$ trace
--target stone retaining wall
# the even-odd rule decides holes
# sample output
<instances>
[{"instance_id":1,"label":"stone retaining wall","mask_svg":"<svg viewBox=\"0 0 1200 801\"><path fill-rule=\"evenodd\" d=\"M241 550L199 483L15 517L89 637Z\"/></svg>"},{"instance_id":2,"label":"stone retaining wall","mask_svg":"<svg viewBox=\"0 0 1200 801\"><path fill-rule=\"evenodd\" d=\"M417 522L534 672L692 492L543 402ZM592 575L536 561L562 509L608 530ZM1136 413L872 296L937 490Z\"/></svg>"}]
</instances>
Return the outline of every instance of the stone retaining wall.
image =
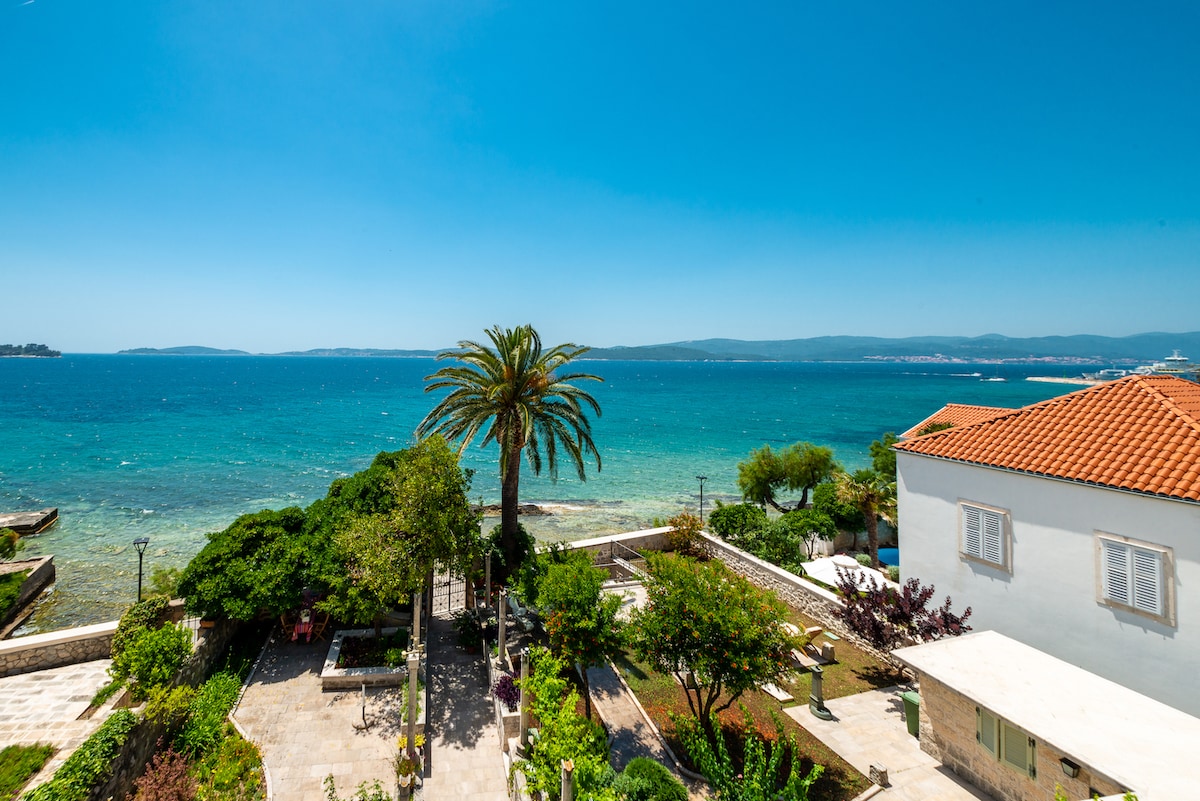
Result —
<instances>
[{"instance_id":1,"label":"stone retaining wall","mask_svg":"<svg viewBox=\"0 0 1200 801\"><path fill-rule=\"evenodd\" d=\"M5 637L22 622L27 615L26 607L30 605L46 587L54 582L56 573L52 554L39 558L6 563L6 568L27 569L31 571L22 583L16 600L10 612L0 623L0 638Z\"/></svg>"},{"instance_id":2,"label":"stone retaining wall","mask_svg":"<svg viewBox=\"0 0 1200 801\"><path fill-rule=\"evenodd\" d=\"M595 556L610 558L615 554L623 559L627 553L626 549L634 550L645 549L658 551L669 550L664 534L671 531L671 527L660 527L615 535L574 541L568 544L572 550L587 550ZM619 547L614 547L614 543L619 543Z\"/></svg>"},{"instance_id":3,"label":"stone retaining wall","mask_svg":"<svg viewBox=\"0 0 1200 801\"><path fill-rule=\"evenodd\" d=\"M117 621L92 625L16 638L0 641L0 677L9 676L110 657L112 639L117 627Z\"/></svg>"}]
</instances>

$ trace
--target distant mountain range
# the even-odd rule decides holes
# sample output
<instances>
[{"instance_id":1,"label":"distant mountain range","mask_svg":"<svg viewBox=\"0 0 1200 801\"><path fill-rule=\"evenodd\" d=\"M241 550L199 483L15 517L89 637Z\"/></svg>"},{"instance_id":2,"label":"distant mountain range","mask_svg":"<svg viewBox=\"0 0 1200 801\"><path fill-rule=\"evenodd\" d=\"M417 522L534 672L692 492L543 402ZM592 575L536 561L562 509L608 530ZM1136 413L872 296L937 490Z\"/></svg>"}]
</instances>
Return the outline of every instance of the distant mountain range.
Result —
<instances>
[{"instance_id":1,"label":"distant mountain range","mask_svg":"<svg viewBox=\"0 0 1200 801\"><path fill-rule=\"evenodd\" d=\"M1045 361L1088 364L1139 363L1162 359L1176 350L1200 359L1200 332L1180 333L1146 333L1117 338L1091 335L1021 338L992 334L975 337L928 337L888 338L839 336L784 340L748 341L728 339L711 339L642 346L595 348L587 353L585 359L614 360L679 361L836 361L1011 362ZM360 356L426 358L434 356L440 351L357 348L332 348L269 354L292 356ZM124 354L184 355L251 355L245 351L186 346L162 349L142 348L120 351Z\"/></svg>"}]
</instances>

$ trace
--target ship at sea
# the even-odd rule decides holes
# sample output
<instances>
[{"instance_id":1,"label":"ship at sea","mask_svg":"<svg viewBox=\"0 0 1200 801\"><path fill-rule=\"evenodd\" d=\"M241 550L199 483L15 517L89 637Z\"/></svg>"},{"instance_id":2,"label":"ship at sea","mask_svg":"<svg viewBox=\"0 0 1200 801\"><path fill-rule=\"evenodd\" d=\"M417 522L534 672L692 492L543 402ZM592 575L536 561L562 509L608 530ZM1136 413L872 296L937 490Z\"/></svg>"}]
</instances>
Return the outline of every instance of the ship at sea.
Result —
<instances>
[{"instance_id":1,"label":"ship at sea","mask_svg":"<svg viewBox=\"0 0 1200 801\"><path fill-rule=\"evenodd\" d=\"M1092 382L1101 382L1114 380L1131 375L1170 375L1194 381L1200 380L1200 364L1192 363L1188 357L1182 355L1177 348L1171 355L1150 365L1145 365L1129 369L1115 368L1108 368L1092 373L1083 373L1083 379Z\"/></svg>"}]
</instances>

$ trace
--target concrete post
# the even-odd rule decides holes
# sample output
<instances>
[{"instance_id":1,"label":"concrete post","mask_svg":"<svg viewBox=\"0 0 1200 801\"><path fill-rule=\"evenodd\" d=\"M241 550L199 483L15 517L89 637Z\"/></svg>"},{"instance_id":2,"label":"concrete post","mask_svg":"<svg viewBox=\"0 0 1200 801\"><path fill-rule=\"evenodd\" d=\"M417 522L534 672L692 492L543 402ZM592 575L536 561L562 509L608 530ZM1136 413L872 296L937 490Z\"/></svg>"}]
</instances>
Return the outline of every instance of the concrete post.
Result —
<instances>
[{"instance_id":1,"label":"concrete post","mask_svg":"<svg viewBox=\"0 0 1200 801\"><path fill-rule=\"evenodd\" d=\"M568 759L561 762L561 797L562 801L573 801L573 761Z\"/></svg>"},{"instance_id":2,"label":"concrete post","mask_svg":"<svg viewBox=\"0 0 1200 801\"><path fill-rule=\"evenodd\" d=\"M491 564L492 556L490 552L485 555L485 574L484 603L485 609L491 610Z\"/></svg>"},{"instance_id":3,"label":"concrete post","mask_svg":"<svg viewBox=\"0 0 1200 801\"><path fill-rule=\"evenodd\" d=\"M503 657L505 653L505 648L507 632L506 621L506 591L501 589L498 599L498 607L497 611L498 623L498 655Z\"/></svg>"},{"instance_id":4,"label":"concrete post","mask_svg":"<svg viewBox=\"0 0 1200 801\"><path fill-rule=\"evenodd\" d=\"M408 699L406 729L407 733L407 756L415 761L416 737L416 725L418 698L418 685L420 662L420 652L418 648L410 648L407 654L408 686Z\"/></svg>"},{"instance_id":5,"label":"concrete post","mask_svg":"<svg viewBox=\"0 0 1200 801\"><path fill-rule=\"evenodd\" d=\"M419 591L413 594L413 610L411 647L419 649L420 645L422 602L423 593Z\"/></svg>"},{"instance_id":6,"label":"concrete post","mask_svg":"<svg viewBox=\"0 0 1200 801\"><path fill-rule=\"evenodd\" d=\"M812 684L810 696L810 712L819 719L828 720L833 720L833 715L825 706L823 695L823 671L817 664L810 668L812 680Z\"/></svg>"},{"instance_id":7,"label":"concrete post","mask_svg":"<svg viewBox=\"0 0 1200 801\"><path fill-rule=\"evenodd\" d=\"M529 674L529 653L527 648L521 651L520 687L519 696L520 722L520 743L523 749L528 747L529 733L529 721L528 694L525 687Z\"/></svg>"}]
</instances>

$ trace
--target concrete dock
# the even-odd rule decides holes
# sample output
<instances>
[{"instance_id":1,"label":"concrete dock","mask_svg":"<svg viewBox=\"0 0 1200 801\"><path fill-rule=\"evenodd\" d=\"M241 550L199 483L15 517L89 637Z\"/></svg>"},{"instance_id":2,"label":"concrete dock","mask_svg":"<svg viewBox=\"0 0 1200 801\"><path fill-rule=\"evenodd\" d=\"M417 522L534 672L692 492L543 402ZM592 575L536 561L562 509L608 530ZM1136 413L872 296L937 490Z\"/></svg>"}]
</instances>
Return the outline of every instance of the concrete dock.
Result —
<instances>
[{"instance_id":1,"label":"concrete dock","mask_svg":"<svg viewBox=\"0 0 1200 801\"><path fill-rule=\"evenodd\" d=\"M58 508L47 508L35 511L0 513L0 529L7 528L11 529L21 536L27 536L40 534L54 524L58 519Z\"/></svg>"}]
</instances>

